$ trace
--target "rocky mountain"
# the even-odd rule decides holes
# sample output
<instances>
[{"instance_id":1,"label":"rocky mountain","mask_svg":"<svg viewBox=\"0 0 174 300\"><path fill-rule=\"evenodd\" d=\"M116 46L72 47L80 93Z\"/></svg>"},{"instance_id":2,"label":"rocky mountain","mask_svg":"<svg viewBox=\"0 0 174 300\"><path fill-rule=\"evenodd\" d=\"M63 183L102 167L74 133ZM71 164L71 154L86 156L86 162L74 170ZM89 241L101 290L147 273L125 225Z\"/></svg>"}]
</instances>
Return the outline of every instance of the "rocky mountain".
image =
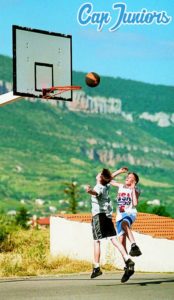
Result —
<instances>
[{"instance_id":1,"label":"rocky mountain","mask_svg":"<svg viewBox=\"0 0 174 300\"><path fill-rule=\"evenodd\" d=\"M33 213L41 214L50 213L50 207L54 207L55 211L67 211L68 207L66 196L64 190L67 182L74 181L78 183L79 191L79 211L90 211L89 197L84 191L84 186L89 183L94 186L96 173L103 167L109 167L112 171L121 166L126 165L140 175L141 203L157 203L165 206L169 214L174 217L173 190L174 177L173 173L174 163L174 87L158 86L117 78L101 77L101 85L93 90L84 84L84 73L73 72L73 80L76 85L82 85L82 90L78 92L73 92L73 102L69 102L26 99L4 106L0 108L0 208L8 211L16 209L25 204ZM12 82L9 75L5 75L4 70L11 70L11 60L0 55L0 87L1 93L11 90ZM115 190L111 194L115 199Z\"/></svg>"}]
</instances>

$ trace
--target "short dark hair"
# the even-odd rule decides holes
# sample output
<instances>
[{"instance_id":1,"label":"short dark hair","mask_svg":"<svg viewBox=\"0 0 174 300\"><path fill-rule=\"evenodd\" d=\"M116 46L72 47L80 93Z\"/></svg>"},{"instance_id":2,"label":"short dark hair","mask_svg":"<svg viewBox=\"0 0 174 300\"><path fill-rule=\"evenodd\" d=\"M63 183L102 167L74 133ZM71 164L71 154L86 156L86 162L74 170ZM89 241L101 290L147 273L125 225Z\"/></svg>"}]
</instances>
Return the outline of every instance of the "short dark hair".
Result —
<instances>
[{"instance_id":1,"label":"short dark hair","mask_svg":"<svg viewBox=\"0 0 174 300\"><path fill-rule=\"evenodd\" d=\"M133 174L136 182L136 185L139 181L139 177L136 173L132 172L129 172L128 175L131 174Z\"/></svg>"},{"instance_id":2,"label":"short dark hair","mask_svg":"<svg viewBox=\"0 0 174 300\"><path fill-rule=\"evenodd\" d=\"M102 173L101 171L101 175L104 181L109 182L111 181L112 177L111 172L107 169L103 168Z\"/></svg>"}]
</instances>

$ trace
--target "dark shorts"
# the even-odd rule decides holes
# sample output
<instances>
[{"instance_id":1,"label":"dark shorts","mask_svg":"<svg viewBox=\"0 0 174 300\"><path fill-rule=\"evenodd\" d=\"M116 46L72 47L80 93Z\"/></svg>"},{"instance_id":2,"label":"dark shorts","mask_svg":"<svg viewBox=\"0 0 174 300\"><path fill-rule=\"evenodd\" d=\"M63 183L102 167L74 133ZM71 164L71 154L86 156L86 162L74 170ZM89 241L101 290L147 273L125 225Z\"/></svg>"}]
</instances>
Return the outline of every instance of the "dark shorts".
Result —
<instances>
[{"instance_id":1,"label":"dark shorts","mask_svg":"<svg viewBox=\"0 0 174 300\"><path fill-rule=\"evenodd\" d=\"M116 236L116 232L114 226L114 225L111 218L107 217L103 212L92 217L92 227L93 239L95 240L99 240L105 238L115 237Z\"/></svg>"}]
</instances>

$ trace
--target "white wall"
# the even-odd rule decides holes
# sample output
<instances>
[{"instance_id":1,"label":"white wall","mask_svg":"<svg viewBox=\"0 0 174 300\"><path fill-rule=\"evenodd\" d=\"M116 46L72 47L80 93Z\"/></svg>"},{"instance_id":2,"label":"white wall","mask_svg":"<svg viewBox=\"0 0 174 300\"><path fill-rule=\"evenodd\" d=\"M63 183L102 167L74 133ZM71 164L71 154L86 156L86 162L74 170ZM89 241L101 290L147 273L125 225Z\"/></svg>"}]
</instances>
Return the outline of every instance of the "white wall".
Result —
<instances>
[{"instance_id":1,"label":"white wall","mask_svg":"<svg viewBox=\"0 0 174 300\"><path fill-rule=\"evenodd\" d=\"M60 255L67 256L74 259L85 260L93 263L93 241L91 228L91 224L87 223L72 221L67 220L63 218L52 216L50 219L50 251L52 256ZM131 258L135 261L135 271L160 272L174 272L174 262L173 258L174 248L174 240L160 239L152 238L151 236L147 235L140 234L136 232L133 232L137 243L139 246L143 254L139 257L135 257ZM118 251L109 241L103 239L101 249L101 264L110 263L120 269L124 269L124 263L122 257ZM128 248L130 248L130 244L128 244Z\"/></svg>"}]
</instances>

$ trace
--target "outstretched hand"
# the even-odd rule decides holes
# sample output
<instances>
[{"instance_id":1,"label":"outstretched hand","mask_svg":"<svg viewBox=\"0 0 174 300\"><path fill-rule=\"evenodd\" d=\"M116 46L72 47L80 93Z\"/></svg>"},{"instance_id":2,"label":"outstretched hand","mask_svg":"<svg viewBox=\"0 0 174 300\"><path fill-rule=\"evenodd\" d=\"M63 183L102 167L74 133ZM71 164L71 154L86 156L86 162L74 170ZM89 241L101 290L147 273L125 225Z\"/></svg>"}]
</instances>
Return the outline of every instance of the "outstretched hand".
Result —
<instances>
[{"instance_id":1,"label":"outstretched hand","mask_svg":"<svg viewBox=\"0 0 174 300\"><path fill-rule=\"evenodd\" d=\"M128 167L123 167L119 169L120 173L124 173L128 172Z\"/></svg>"},{"instance_id":2,"label":"outstretched hand","mask_svg":"<svg viewBox=\"0 0 174 300\"><path fill-rule=\"evenodd\" d=\"M112 173L112 178L113 178L122 173L124 173L128 172L128 167L123 167L121 168L116 171Z\"/></svg>"},{"instance_id":3,"label":"outstretched hand","mask_svg":"<svg viewBox=\"0 0 174 300\"><path fill-rule=\"evenodd\" d=\"M90 191L92 190L90 185L87 185L85 188L86 192L88 193L92 192Z\"/></svg>"}]
</instances>

